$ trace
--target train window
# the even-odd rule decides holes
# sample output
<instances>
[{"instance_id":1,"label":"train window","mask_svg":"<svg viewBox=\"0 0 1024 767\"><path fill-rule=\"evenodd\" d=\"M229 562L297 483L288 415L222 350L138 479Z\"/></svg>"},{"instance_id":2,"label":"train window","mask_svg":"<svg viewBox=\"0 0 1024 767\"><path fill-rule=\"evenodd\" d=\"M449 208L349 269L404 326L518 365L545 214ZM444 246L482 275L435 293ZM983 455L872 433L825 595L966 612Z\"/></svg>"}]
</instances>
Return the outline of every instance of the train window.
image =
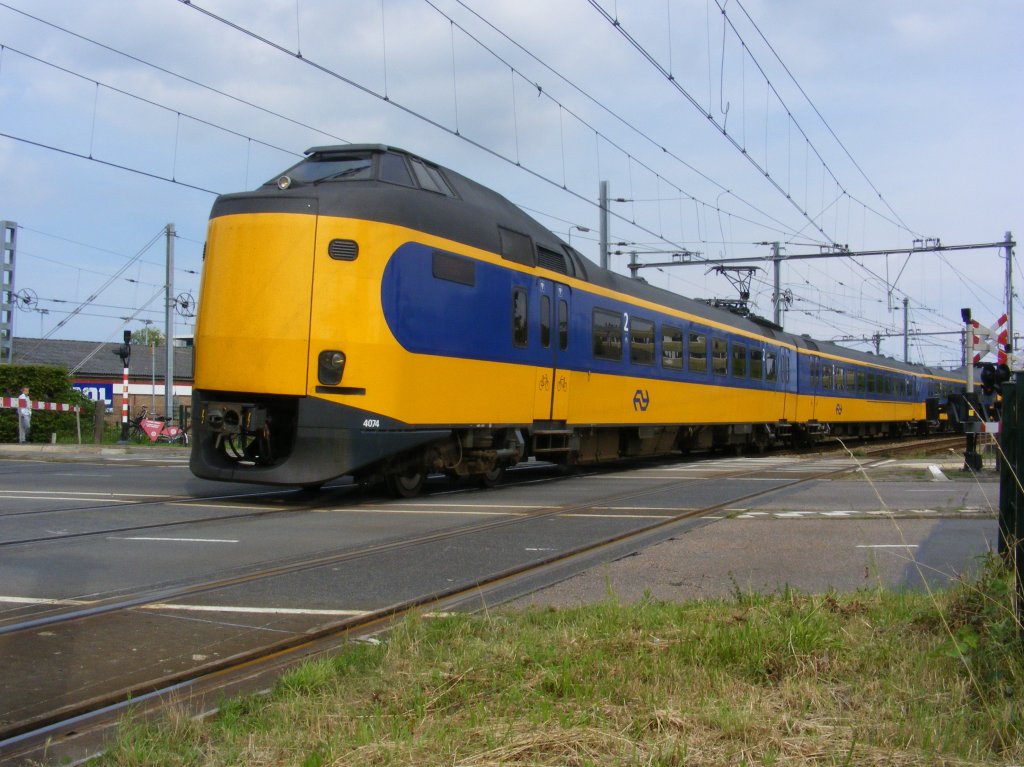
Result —
<instances>
[{"instance_id":1,"label":"train window","mask_svg":"<svg viewBox=\"0 0 1024 767\"><path fill-rule=\"evenodd\" d=\"M756 349L752 348L750 351L750 378L753 380L762 381L764 372L764 351L761 349Z\"/></svg>"},{"instance_id":2,"label":"train window","mask_svg":"<svg viewBox=\"0 0 1024 767\"><path fill-rule=\"evenodd\" d=\"M866 386L865 373L861 370L856 371L856 391L863 394L866 390Z\"/></svg>"},{"instance_id":3,"label":"train window","mask_svg":"<svg viewBox=\"0 0 1024 767\"><path fill-rule=\"evenodd\" d=\"M765 351L765 379L769 382L775 382L777 379L777 354L772 351Z\"/></svg>"},{"instance_id":4,"label":"train window","mask_svg":"<svg viewBox=\"0 0 1024 767\"><path fill-rule=\"evenodd\" d=\"M683 331L679 328L669 325L662 325L662 366L670 369L679 370L683 370Z\"/></svg>"},{"instance_id":5,"label":"train window","mask_svg":"<svg viewBox=\"0 0 1024 767\"><path fill-rule=\"evenodd\" d=\"M726 376L728 373L728 345L726 340L719 338L712 338L712 371L714 375Z\"/></svg>"},{"instance_id":6,"label":"train window","mask_svg":"<svg viewBox=\"0 0 1024 767\"><path fill-rule=\"evenodd\" d=\"M621 314L600 309L593 309L592 334L593 354L595 358L618 361L622 360L622 325L623 319Z\"/></svg>"},{"instance_id":7,"label":"train window","mask_svg":"<svg viewBox=\"0 0 1024 767\"><path fill-rule=\"evenodd\" d=\"M654 365L655 338L653 321L643 319L633 318L630 323L630 362L637 364Z\"/></svg>"},{"instance_id":8,"label":"train window","mask_svg":"<svg viewBox=\"0 0 1024 767\"><path fill-rule=\"evenodd\" d=\"M551 298L547 295L542 295L540 302L540 337L542 348L549 348L551 341Z\"/></svg>"},{"instance_id":9,"label":"train window","mask_svg":"<svg viewBox=\"0 0 1024 767\"><path fill-rule=\"evenodd\" d=\"M425 164L420 160L415 158L410 158L414 175L421 188L449 196L454 196L449 186L441 174L437 169Z\"/></svg>"},{"instance_id":10,"label":"train window","mask_svg":"<svg viewBox=\"0 0 1024 767\"><path fill-rule=\"evenodd\" d=\"M845 379L844 368L835 365L834 370L834 386L837 391L841 391L845 389Z\"/></svg>"},{"instance_id":11,"label":"train window","mask_svg":"<svg viewBox=\"0 0 1024 767\"><path fill-rule=\"evenodd\" d=\"M315 153L283 174L291 178L293 182L308 183L330 180L363 180L372 178L372 158L371 154L361 155L354 155L347 153ZM280 175L267 183L276 183Z\"/></svg>"},{"instance_id":12,"label":"train window","mask_svg":"<svg viewBox=\"0 0 1024 767\"><path fill-rule=\"evenodd\" d=\"M559 349L563 351L567 350L568 344L568 303L564 300L559 300L558 305L558 321L559 343Z\"/></svg>"},{"instance_id":13,"label":"train window","mask_svg":"<svg viewBox=\"0 0 1024 767\"><path fill-rule=\"evenodd\" d=\"M810 357L809 368L810 385L813 389L819 385L820 371L820 360L815 357Z\"/></svg>"},{"instance_id":14,"label":"train window","mask_svg":"<svg viewBox=\"0 0 1024 767\"><path fill-rule=\"evenodd\" d=\"M733 341L732 348L732 376L739 378L747 378L747 346Z\"/></svg>"},{"instance_id":15,"label":"train window","mask_svg":"<svg viewBox=\"0 0 1024 767\"><path fill-rule=\"evenodd\" d=\"M415 186L407 164L403 156L392 152L387 152L380 155L379 164L379 179L386 182L398 184L405 186Z\"/></svg>"},{"instance_id":16,"label":"train window","mask_svg":"<svg viewBox=\"0 0 1024 767\"><path fill-rule=\"evenodd\" d=\"M504 259L532 267L536 264L534 253L533 242L529 236L499 226L501 254Z\"/></svg>"},{"instance_id":17,"label":"train window","mask_svg":"<svg viewBox=\"0 0 1024 767\"><path fill-rule=\"evenodd\" d=\"M471 287L475 286L475 261L444 252L435 251L432 255L432 273L435 278L451 281Z\"/></svg>"},{"instance_id":18,"label":"train window","mask_svg":"<svg viewBox=\"0 0 1024 767\"><path fill-rule=\"evenodd\" d=\"M829 390L833 389L833 367L831 363L823 363L822 370L822 389Z\"/></svg>"},{"instance_id":19,"label":"train window","mask_svg":"<svg viewBox=\"0 0 1024 767\"><path fill-rule=\"evenodd\" d=\"M689 370L694 373L706 374L708 369L707 362L707 340L704 334L690 332L688 339L688 346Z\"/></svg>"},{"instance_id":20,"label":"train window","mask_svg":"<svg viewBox=\"0 0 1024 767\"><path fill-rule=\"evenodd\" d=\"M528 314L527 310L528 298L526 289L521 287L514 287L512 297L512 335L514 345L518 347L526 347L528 339Z\"/></svg>"},{"instance_id":21,"label":"train window","mask_svg":"<svg viewBox=\"0 0 1024 767\"><path fill-rule=\"evenodd\" d=\"M856 391L856 372L850 368L845 371L845 387L847 391Z\"/></svg>"},{"instance_id":22,"label":"train window","mask_svg":"<svg viewBox=\"0 0 1024 767\"><path fill-rule=\"evenodd\" d=\"M872 372L868 372L866 377L867 387L867 393L875 393L875 374Z\"/></svg>"}]
</instances>

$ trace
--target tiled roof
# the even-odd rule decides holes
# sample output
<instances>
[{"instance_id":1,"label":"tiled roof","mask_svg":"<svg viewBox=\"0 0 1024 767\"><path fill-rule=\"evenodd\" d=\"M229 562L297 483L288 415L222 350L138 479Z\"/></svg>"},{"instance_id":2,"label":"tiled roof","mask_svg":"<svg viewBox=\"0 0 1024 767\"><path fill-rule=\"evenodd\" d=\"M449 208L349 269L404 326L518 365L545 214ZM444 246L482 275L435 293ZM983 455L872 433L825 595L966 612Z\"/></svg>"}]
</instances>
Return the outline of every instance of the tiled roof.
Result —
<instances>
[{"instance_id":1,"label":"tiled roof","mask_svg":"<svg viewBox=\"0 0 1024 767\"><path fill-rule=\"evenodd\" d=\"M37 364L59 366L75 372L75 377L80 379L97 378L120 378L123 374L123 365L116 353L121 344L104 342L59 340L15 337L13 341L13 364ZM129 366L130 378L157 376L158 380L164 376L166 367L166 348L158 345L151 353L150 347L133 345ZM193 377L193 347L175 347L174 352L174 377L176 381L191 381Z\"/></svg>"}]
</instances>

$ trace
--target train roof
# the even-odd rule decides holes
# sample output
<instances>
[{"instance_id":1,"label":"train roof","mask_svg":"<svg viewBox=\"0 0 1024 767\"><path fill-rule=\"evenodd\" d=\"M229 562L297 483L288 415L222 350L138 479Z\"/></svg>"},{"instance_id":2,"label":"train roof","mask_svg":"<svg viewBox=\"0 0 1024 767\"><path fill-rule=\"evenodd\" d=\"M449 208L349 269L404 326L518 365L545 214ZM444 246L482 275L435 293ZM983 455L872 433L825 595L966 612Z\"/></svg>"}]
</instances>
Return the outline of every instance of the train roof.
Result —
<instances>
[{"instance_id":1,"label":"train roof","mask_svg":"<svg viewBox=\"0 0 1024 767\"><path fill-rule=\"evenodd\" d=\"M770 338L793 346L877 366L943 376L957 375L952 371L928 368L786 332L767 320L739 314L601 268L497 192L461 174L401 148L383 144L316 145L306 150L305 159L253 191L219 196L210 216L281 209L302 196L308 204L308 186L315 185L320 213L366 218L416 229L496 253L503 253L501 228L530 237L541 258L533 263L601 287L671 308L749 334ZM343 183L320 183L333 177L282 187L278 180L306 164L348 156L403 155L413 167L420 162L436 178L438 170L444 179L431 189L429 179L419 180L414 177L408 185L386 181L372 174L343 179ZM296 206L295 212L312 212L307 207Z\"/></svg>"}]
</instances>

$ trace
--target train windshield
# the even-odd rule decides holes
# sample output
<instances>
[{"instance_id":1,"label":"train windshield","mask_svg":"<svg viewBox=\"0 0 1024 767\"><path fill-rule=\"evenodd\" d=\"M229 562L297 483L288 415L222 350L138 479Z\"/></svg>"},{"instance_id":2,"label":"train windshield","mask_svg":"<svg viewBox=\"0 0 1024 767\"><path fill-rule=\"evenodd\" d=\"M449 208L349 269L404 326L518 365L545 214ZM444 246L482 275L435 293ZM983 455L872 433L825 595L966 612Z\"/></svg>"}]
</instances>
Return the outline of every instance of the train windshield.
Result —
<instances>
[{"instance_id":1,"label":"train windshield","mask_svg":"<svg viewBox=\"0 0 1024 767\"><path fill-rule=\"evenodd\" d=\"M330 180L363 180L372 178L372 159L370 155L361 156L330 154L315 154L285 172L294 182L305 183L311 183ZM274 178L270 183L275 183L278 177Z\"/></svg>"}]
</instances>

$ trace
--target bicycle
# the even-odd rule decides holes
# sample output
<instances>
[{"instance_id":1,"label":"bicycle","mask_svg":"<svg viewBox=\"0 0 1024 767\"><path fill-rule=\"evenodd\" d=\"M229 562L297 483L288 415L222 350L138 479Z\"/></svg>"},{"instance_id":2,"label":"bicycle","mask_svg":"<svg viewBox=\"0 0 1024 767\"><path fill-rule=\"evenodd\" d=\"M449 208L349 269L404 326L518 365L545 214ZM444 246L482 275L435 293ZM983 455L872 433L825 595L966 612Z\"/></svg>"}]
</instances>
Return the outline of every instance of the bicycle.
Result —
<instances>
[{"instance_id":1,"label":"bicycle","mask_svg":"<svg viewBox=\"0 0 1024 767\"><path fill-rule=\"evenodd\" d=\"M173 444L188 445L189 441L187 432L173 424L173 418L168 418L161 416L150 418L147 406L143 405L137 417L129 420L130 428L129 438L135 441L142 442L147 439L151 442L164 442Z\"/></svg>"}]
</instances>

